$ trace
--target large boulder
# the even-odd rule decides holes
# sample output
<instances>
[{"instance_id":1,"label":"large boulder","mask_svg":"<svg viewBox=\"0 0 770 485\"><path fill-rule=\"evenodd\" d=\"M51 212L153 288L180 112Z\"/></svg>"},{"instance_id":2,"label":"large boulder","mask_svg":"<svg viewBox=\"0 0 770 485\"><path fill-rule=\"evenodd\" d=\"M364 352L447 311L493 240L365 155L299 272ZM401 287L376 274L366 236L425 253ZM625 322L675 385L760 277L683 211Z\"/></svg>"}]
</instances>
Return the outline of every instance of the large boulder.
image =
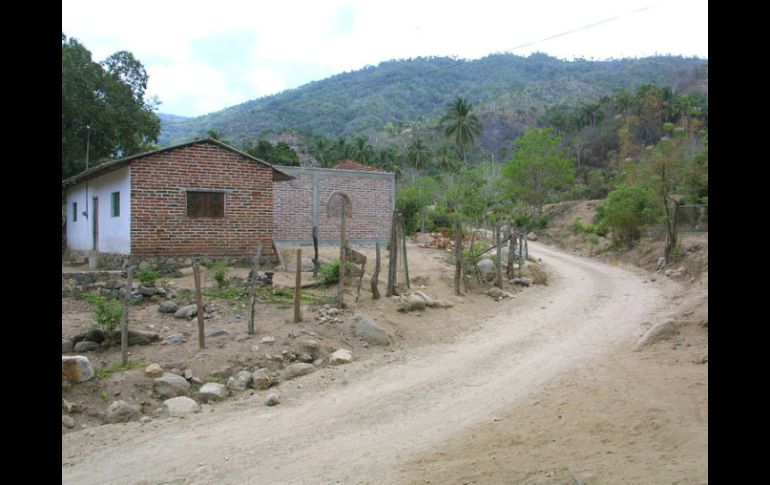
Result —
<instances>
[{"instance_id":1,"label":"large boulder","mask_svg":"<svg viewBox=\"0 0 770 485\"><path fill-rule=\"evenodd\" d=\"M496 277L496 268L495 264L491 259L487 258L483 258L476 264L481 274L483 280L490 282L494 281Z\"/></svg>"},{"instance_id":2,"label":"large boulder","mask_svg":"<svg viewBox=\"0 0 770 485\"><path fill-rule=\"evenodd\" d=\"M141 410L139 406L132 401L128 400L118 400L120 401L115 401L107 408L106 419L108 423L120 423L139 420L141 417Z\"/></svg>"},{"instance_id":3,"label":"large boulder","mask_svg":"<svg viewBox=\"0 0 770 485\"><path fill-rule=\"evenodd\" d=\"M218 383L209 382L203 385L199 391L199 400L204 403L211 401L220 401L225 399L230 394L226 386Z\"/></svg>"},{"instance_id":4,"label":"large boulder","mask_svg":"<svg viewBox=\"0 0 770 485\"><path fill-rule=\"evenodd\" d=\"M538 239L537 235L533 232L529 232L531 233L527 234L527 240L535 241Z\"/></svg>"},{"instance_id":5,"label":"large boulder","mask_svg":"<svg viewBox=\"0 0 770 485\"><path fill-rule=\"evenodd\" d=\"M162 313L174 313L178 311L179 307L177 303L173 301L169 300L170 301L164 301L160 303L158 310Z\"/></svg>"},{"instance_id":6,"label":"large boulder","mask_svg":"<svg viewBox=\"0 0 770 485\"><path fill-rule=\"evenodd\" d=\"M180 396L165 400L162 407L161 414L162 416L173 417L178 417L200 412L201 410L200 405L194 400L184 396Z\"/></svg>"},{"instance_id":7,"label":"large boulder","mask_svg":"<svg viewBox=\"0 0 770 485\"><path fill-rule=\"evenodd\" d=\"M66 339L62 339L62 353L66 353L74 351L73 350L73 344L70 340Z\"/></svg>"},{"instance_id":8,"label":"large boulder","mask_svg":"<svg viewBox=\"0 0 770 485\"><path fill-rule=\"evenodd\" d=\"M406 306L409 311L416 310L424 310L426 306L426 300L415 294L410 294L405 297L404 301Z\"/></svg>"},{"instance_id":9,"label":"large boulder","mask_svg":"<svg viewBox=\"0 0 770 485\"><path fill-rule=\"evenodd\" d=\"M74 384L87 381L94 377L95 373L92 365L87 357L77 355L79 356L62 356L62 381L70 384Z\"/></svg>"},{"instance_id":10,"label":"large boulder","mask_svg":"<svg viewBox=\"0 0 770 485\"><path fill-rule=\"evenodd\" d=\"M314 264L312 259L311 258L303 257L301 260L301 270L304 272L310 272L314 271Z\"/></svg>"},{"instance_id":11,"label":"large boulder","mask_svg":"<svg viewBox=\"0 0 770 485\"><path fill-rule=\"evenodd\" d=\"M74 352L86 352L95 350L99 348L100 344L92 341L83 340L75 344L73 348Z\"/></svg>"},{"instance_id":12,"label":"large boulder","mask_svg":"<svg viewBox=\"0 0 770 485\"><path fill-rule=\"evenodd\" d=\"M370 345L380 345L384 346L389 345L390 341L386 331L381 327L371 318L362 314L360 314L353 317L352 322L353 334L361 338Z\"/></svg>"},{"instance_id":13,"label":"large boulder","mask_svg":"<svg viewBox=\"0 0 770 485\"><path fill-rule=\"evenodd\" d=\"M180 307L178 309L175 313L175 318L191 318L197 315L197 304L193 304Z\"/></svg>"},{"instance_id":14,"label":"large boulder","mask_svg":"<svg viewBox=\"0 0 770 485\"><path fill-rule=\"evenodd\" d=\"M262 368L256 371L252 372L252 385L255 389L262 390L267 389L273 384L272 379L268 373L266 369Z\"/></svg>"},{"instance_id":15,"label":"large boulder","mask_svg":"<svg viewBox=\"0 0 770 485\"><path fill-rule=\"evenodd\" d=\"M530 278L534 284L547 285L547 275L544 269L540 266L533 263L531 263L526 265L524 269L524 273Z\"/></svg>"},{"instance_id":16,"label":"large boulder","mask_svg":"<svg viewBox=\"0 0 770 485\"><path fill-rule=\"evenodd\" d=\"M414 294L415 295L421 298L425 301L425 305L429 307L430 307L434 306L435 300L434 302L433 298L421 291L415 291Z\"/></svg>"},{"instance_id":17,"label":"large boulder","mask_svg":"<svg viewBox=\"0 0 770 485\"><path fill-rule=\"evenodd\" d=\"M168 398L186 395L190 388L191 387L187 380L180 376L166 371L161 377L154 379L153 388L154 392L164 398Z\"/></svg>"},{"instance_id":18,"label":"large boulder","mask_svg":"<svg viewBox=\"0 0 770 485\"><path fill-rule=\"evenodd\" d=\"M146 367L145 371L145 375L152 378L157 378L163 376L163 369L158 363L153 363Z\"/></svg>"},{"instance_id":19,"label":"large boulder","mask_svg":"<svg viewBox=\"0 0 770 485\"><path fill-rule=\"evenodd\" d=\"M317 370L316 367L311 364L305 363L295 363L286 367L283 372L283 379L288 380L315 372Z\"/></svg>"},{"instance_id":20,"label":"large boulder","mask_svg":"<svg viewBox=\"0 0 770 485\"><path fill-rule=\"evenodd\" d=\"M251 386L253 378L251 372L244 370L239 372L233 377L228 378L227 383L227 387L239 391L244 391Z\"/></svg>"}]
</instances>

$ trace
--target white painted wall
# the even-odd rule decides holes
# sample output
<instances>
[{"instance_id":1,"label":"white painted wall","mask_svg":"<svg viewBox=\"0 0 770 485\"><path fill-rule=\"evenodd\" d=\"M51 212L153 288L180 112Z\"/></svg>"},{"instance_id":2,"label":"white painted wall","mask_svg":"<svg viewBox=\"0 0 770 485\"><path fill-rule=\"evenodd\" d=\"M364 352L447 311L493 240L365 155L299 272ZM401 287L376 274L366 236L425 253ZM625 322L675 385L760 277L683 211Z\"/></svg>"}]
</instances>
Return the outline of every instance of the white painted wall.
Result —
<instances>
[{"instance_id":1,"label":"white painted wall","mask_svg":"<svg viewBox=\"0 0 770 485\"><path fill-rule=\"evenodd\" d=\"M98 248L99 252L125 254L130 254L131 247L130 230L130 199L131 195L129 165L71 187L67 188L67 244L70 249L89 251L93 249L93 234L92 224L93 198L98 197L99 244ZM117 218L111 216L111 196L112 192L120 192L120 214ZM73 222L72 217L72 203L77 201L77 220ZM88 200L88 219L83 214L86 209L86 196Z\"/></svg>"}]
</instances>

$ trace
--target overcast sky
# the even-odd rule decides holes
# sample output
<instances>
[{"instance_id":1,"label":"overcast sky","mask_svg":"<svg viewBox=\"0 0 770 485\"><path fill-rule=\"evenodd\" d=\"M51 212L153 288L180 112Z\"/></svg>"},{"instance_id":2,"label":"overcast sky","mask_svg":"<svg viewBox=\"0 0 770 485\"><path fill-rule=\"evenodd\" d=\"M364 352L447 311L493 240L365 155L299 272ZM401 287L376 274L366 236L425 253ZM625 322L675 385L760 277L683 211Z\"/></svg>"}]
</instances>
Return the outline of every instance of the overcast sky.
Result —
<instances>
[{"instance_id":1,"label":"overcast sky","mask_svg":"<svg viewBox=\"0 0 770 485\"><path fill-rule=\"evenodd\" d=\"M79 40L99 62L120 49L132 52L146 68L150 79L146 94L157 96L161 102L158 112L187 116L201 115L338 74L388 60L425 56L453 56L472 60L494 53L507 52L525 56L537 50L562 59L600 59L668 54L708 58L708 0L474 0L470 1L440 0L251 0L131 0L62 0L62 33Z\"/></svg>"}]
</instances>

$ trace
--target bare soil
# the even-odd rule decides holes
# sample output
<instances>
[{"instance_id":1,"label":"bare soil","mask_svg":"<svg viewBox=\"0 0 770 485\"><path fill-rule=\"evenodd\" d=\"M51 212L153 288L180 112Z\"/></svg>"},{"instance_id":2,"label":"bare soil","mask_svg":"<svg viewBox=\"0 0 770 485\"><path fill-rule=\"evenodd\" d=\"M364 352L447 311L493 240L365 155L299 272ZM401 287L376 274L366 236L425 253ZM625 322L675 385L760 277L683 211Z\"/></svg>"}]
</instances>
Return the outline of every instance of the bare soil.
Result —
<instances>
[{"instance_id":1,"label":"bare soil","mask_svg":"<svg viewBox=\"0 0 770 485\"><path fill-rule=\"evenodd\" d=\"M132 307L132 328L161 330L163 336L180 331L189 333L186 344L131 347L131 358L160 363L167 369L191 368L202 379L221 366L278 368L281 363L264 357L297 347L289 332L311 331L328 352L351 345L355 361L347 366L323 367L314 374L283 383L267 391L247 391L216 405L203 405L203 412L184 419L155 419L147 423L99 425L111 400L132 396L141 402L147 415L161 404L148 393L151 382L141 367L63 390L64 398L81 403L86 411L70 415L77 421L74 431L62 430L62 483L414 483L641 484L708 483L708 307L707 234L682 239L691 249L679 263L686 267L681 276L670 277L629 264L647 265L642 252L594 255L593 261L579 256L577 247L563 251L530 242L531 255L542 259L549 275L549 285L510 289L517 297L498 302L478 292L454 298L448 252L409 245L409 269L416 286L432 296L454 302L455 307L403 314L392 299L371 300L366 279L359 302L345 312L342 324L316 324L308 307L303 323L290 323L294 310L267 303L259 305L258 336L241 343L227 336L208 339L205 355L198 354L195 320L189 322L157 313L157 304ZM395 338L388 348L366 347L350 335L349 320L354 313L369 313ZM206 329L227 329L234 333L245 333L245 312L221 300ZM63 298L63 337L80 331L91 322L87 303ZM633 346L650 327L669 318L681 322L677 336L637 351ZM120 361L119 348L88 353L97 367ZM273 408L262 404L268 392L279 392L283 403ZM293 273L276 272L275 284L293 285ZM177 289L193 286L191 277L171 281ZM384 296L386 265L382 265L380 290ZM277 337L272 346L258 342L267 335ZM332 296L337 288L310 291ZM330 248L322 256L337 257ZM655 248L646 257L657 260ZM565 209L569 224L575 218Z\"/></svg>"}]
</instances>

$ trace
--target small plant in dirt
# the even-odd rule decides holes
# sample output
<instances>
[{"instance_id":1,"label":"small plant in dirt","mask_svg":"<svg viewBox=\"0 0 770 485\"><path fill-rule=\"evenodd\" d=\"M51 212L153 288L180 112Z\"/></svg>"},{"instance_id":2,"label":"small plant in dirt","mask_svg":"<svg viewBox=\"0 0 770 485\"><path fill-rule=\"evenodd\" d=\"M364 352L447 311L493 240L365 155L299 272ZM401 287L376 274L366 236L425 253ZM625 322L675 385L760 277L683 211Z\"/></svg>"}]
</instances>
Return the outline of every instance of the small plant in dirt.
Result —
<instances>
[{"instance_id":1,"label":"small plant in dirt","mask_svg":"<svg viewBox=\"0 0 770 485\"><path fill-rule=\"evenodd\" d=\"M112 373L120 372L139 367L146 367L147 363L144 360L134 361L129 360L125 365L121 362L117 362L107 366L105 366L97 370L96 374L99 379L105 380L111 377Z\"/></svg>"},{"instance_id":2,"label":"small plant in dirt","mask_svg":"<svg viewBox=\"0 0 770 485\"><path fill-rule=\"evenodd\" d=\"M599 240L597 235L592 233L586 236L586 238L591 244L596 245L599 243Z\"/></svg>"},{"instance_id":3,"label":"small plant in dirt","mask_svg":"<svg viewBox=\"0 0 770 485\"><path fill-rule=\"evenodd\" d=\"M122 303L115 299L93 293L88 293L84 295L84 299L95 307L93 313L93 317L96 323L93 327L101 330L108 335L118 328L123 317L123 308Z\"/></svg>"},{"instance_id":4,"label":"small plant in dirt","mask_svg":"<svg viewBox=\"0 0 770 485\"><path fill-rule=\"evenodd\" d=\"M670 256L670 261L675 262L682 260L684 256L685 252L684 248L681 245L677 245L672 248Z\"/></svg>"},{"instance_id":5,"label":"small plant in dirt","mask_svg":"<svg viewBox=\"0 0 770 485\"><path fill-rule=\"evenodd\" d=\"M230 270L223 261L217 261L212 264L210 268L212 276L217 283L218 288L222 289L226 287L227 283L227 275Z\"/></svg>"},{"instance_id":6,"label":"small plant in dirt","mask_svg":"<svg viewBox=\"0 0 770 485\"><path fill-rule=\"evenodd\" d=\"M144 286L151 287L155 286L157 279L161 276L158 272L149 268L140 268L136 274L137 278Z\"/></svg>"},{"instance_id":7,"label":"small plant in dirt","mask_svg":"<svg viewBox=\"0 0 770 485\"><path fill-rule=\"evenodd\" d=\"M319 268L319 274L323 283L327 285L339 282L340 268L340 259L333 259L329 264L323 265ZM356 268L356 266L350 262L346 262L347 267L349 272L351 268Z\"/></svg>"}]
</instances>

